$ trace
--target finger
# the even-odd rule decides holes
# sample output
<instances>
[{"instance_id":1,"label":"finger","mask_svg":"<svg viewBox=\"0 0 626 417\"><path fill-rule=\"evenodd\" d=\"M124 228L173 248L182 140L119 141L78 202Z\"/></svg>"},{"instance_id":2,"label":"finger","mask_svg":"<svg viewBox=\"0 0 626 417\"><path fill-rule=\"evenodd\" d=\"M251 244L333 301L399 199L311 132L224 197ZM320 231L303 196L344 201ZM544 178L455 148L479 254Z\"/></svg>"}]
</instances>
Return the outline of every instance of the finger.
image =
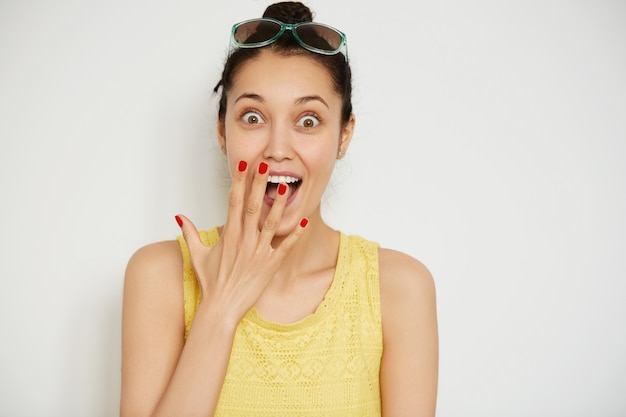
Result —
<instances>
[{"instance_id":1,"label":"finger","mask_svg":"<svg viewBox=\"0 0 626 417\"><path fill-rule=\"evenodd\" d=\"M238 236L241 231L241 223L243 207L245 200L246 181L248 169L247 162L242 160L238 164L237 169L233 176L231 187L229 194L229 205L226 222L224 229L224 235L232 232L234 236Z\"/></svg>"},{"instance_id":2,"label":"finger","mask_svg":"<svg viewBox=\"0 0 626 417\"><path fill-rule=\"evenodd\" d=\"M261 162L258 167L257 172L255 173L250 193L246 202L246 207L244 223L244 234L249 237L256 235L257 231L259 218L263 207L265 192L267 187L268 169L268 164L264 162Z\"/></svg>"},{"instance_id":3,"label":"finger","mask_svg":"<svg viewBox=\"0 0 626 417\"><path fill-rule=\"evenodd\" d=\"M270 244L279 226L283 214L287 199L289 186L285 183L280 183L278 186L276 197L268 214L264 221L261 229L261 233L259 241L259 245L266 245Z\"/></svg>"},{"instance_id":4,"label":"finger","mask_svg":"<svg viewBox=\"0 0 626 417\"><path fill-rule=\"evenodd\" d=\"M180 215L176 215L175 218L177 222L181 229L183 237L186 243L190 253L190 257L194 253L205 247L202 242L199 235L198 231L196 227L186 216Z\"/></svg>"},{"instance_id":5,"label":"finger","mask_svg":"<svg viewBox=\"0 0 626 417\"><path fill-rule=\"evenodd\" d=\"M191 265L196 275L197 281L200 287L200 299L203 299L206 292L207 284L206 277L216 276L219 268L218 262L214 256L211 262L211 256L214 252L215 247L207 247L202 242L200 236L196 227L189 219L182 215L176 215L175 218L182 230L183 238L186 242Z\"/></svg>"},{"instance_id":6,"label":"finger","mask_svg":"<svg viewBox=\"0 0 626 417\"><path fill-rule=\"evenodd\" d=\"M307 226L309 222L308 218L302 218L299 223L294 229L278 246L275 250L274 255L279 263L288 253L291 249L304 233Z\"/></svg>"}]
</instances>

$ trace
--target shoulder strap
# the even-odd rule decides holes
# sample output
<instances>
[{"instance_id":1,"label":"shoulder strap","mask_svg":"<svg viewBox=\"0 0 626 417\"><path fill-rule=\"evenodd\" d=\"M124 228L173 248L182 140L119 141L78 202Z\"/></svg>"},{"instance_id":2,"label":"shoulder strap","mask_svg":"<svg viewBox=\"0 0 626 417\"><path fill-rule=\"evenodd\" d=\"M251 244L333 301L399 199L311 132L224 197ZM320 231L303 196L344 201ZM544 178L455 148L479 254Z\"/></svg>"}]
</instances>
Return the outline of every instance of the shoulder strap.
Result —
<instances>
[{"instance_id":1,"label":"shoulder strap","mask_svg":"<svg viewBox=\"0 0 626 417\"><path fill-rule=\"evenodd\" d=\"M370 241L363 238L357 235L350 235L353 264L353 268L359 271L364 280L359 280L359 285L362 285L369 297L370 306L376 307L380 306L379 266L378 251L380 246L378 242Z\"/></svg>"}]
</instances>

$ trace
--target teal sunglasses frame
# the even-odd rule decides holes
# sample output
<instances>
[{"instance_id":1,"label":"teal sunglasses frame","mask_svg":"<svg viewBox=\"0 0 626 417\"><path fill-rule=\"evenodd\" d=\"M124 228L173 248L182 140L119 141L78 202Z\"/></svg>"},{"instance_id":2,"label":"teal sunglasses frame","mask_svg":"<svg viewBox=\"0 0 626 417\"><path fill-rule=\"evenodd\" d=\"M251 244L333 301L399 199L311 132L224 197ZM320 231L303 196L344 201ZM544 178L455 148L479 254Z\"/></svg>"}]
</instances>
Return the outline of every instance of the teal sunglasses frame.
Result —
<instances>
[{"instance_id":1,"label":"teal sunglasses frame","mask_svg":"<svg viewBox=\"0 0 626 417\"><path fill-rule=\"evenodd\" d=\"M293 24L287 24L275 19L267 18L257 18L240 22L232 26L229 52L229 56L235 48L260 48L272 44L282 36L287 30L291 31L294 38L300 46L312 52L324 55L335 55L342 52L347 63L348 59L347 44L347 39L345 34L337 29L327 25L315 22L304 22ZM237 40L237 32L248 25L254 28L263 23L276 25L277 33L266 40L249 43ZM332 46L338 43L338 46L333 50L322 49L306 42L298 32L299 28L310 28L314 30L316 35L326 40ZM338 37L335 41L324 34Z\"/></svg>"}]
</instances>

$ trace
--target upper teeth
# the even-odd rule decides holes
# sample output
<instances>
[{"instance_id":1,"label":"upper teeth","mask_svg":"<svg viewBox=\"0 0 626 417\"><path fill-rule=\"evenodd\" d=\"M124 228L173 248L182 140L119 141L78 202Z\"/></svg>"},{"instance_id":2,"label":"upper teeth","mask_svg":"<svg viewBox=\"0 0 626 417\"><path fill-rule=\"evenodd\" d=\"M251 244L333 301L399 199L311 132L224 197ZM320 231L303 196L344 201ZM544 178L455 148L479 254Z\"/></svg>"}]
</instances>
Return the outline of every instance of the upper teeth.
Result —
<instances>
[{"instance_id":1,"label":"upper teeth","mask_svg":"<svg viewBox=\"0 0 626 417\"><path fill-rule=\"evenodd\" d=\"M288 176L269 176L267 180L268 183L294 183L298 181L299 181L299 179L294 177Z\"/></svg>"}]
</instances>

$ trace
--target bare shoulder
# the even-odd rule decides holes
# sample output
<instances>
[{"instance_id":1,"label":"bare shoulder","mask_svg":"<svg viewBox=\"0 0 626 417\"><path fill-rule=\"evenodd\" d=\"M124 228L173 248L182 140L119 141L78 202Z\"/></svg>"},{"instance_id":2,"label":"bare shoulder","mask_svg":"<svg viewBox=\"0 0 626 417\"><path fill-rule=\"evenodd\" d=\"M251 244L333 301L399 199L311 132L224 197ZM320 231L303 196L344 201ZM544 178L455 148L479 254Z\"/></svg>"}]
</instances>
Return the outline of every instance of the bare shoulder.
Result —
<instances>
[{"instance_id":1,"label":"bare shoulder","mask_svg":"<svg viewBox=\"0 0 626 417\"><path fill-rule=\"evenodd\" d=\"M416 259L399 251L387 249L379 249L379 268L383 342L384 346L380 374L383 415L405 415L434 416L436 407L438 368L438 341L437 312L434 280L426 266Z\"/></svg>"},{"instance_id":2,"label":"bare shoulder","mask_svg":"<svg viewBox=\"0 0 626 417\"><path fill-rule=\"evenodd\" d=\"M128 260L124 281L122 324L122 372L121 415L150 415L150 410L145 408L157 403L173 373L184 343L184 313L182 255L177 241L173 240L149 244L140 248Z\"/></svg>"},{"instance_id":3,"label":"bare shoulder","mask_svg":"<svg viewBox=\"0 0 626 417\"><path fill-rule=\"evenodd\" d=\"M429 327L436 326L436 295L434 279L428 268L420 261L404 253L395 250L380 248L379 253L379 279L382 321L384 338L387 342L391 341L399 335L406 335L406 326L411 326L414 330L421 326Z\"/></svg>"},{"instance_id":4,"label":"bare shoulder","mask_svg":"<svg viewBox=\"0 0 626 417\"><path fill-rule=\"evenodd\" d=\"M174 240L149 244L138 249L130 258L126 267L124 287L125 308L129 303L150 304L161 304L168 301L169 306L176 308L182 304L182 257L179 244Z\"/></svg>"},{"instance_id":5,"label":"bare shoulder","mask_svg":"<svg viewBox=\"0 0 626 417\"><path fill-rule=\"evenodd\" d=\"M132 255L128 262L126 273L126 279L143 279L138 277L160 275L164 272L166 273L173 270L182 271L182 257L179 244L174 240L168 240L149 244L140 248L136 251Z\"/></svg>"},{"instance_id":6,"label":"bare shoulder","mask_svg":"<svg viewBox=\"0 0 626 417\"><path fill-rule=\"evenodd\" d=\"M381 296L381 300L384 304L386 298L393 298L394 302L400 301L403 299L411 299L427 297L434 297L435 293L435 288L433 276L429 270L423 263L407 254L396 250L385 248L379 248L379 267Z\"/></svg>"}]
</instances>

